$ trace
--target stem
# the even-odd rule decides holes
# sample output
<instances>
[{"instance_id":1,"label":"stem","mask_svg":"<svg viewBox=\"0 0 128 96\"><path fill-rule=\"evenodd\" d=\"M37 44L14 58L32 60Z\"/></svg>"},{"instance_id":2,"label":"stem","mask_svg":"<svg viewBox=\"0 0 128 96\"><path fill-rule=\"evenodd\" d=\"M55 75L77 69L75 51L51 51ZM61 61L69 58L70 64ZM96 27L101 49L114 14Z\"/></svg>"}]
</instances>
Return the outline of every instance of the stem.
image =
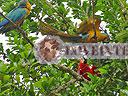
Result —
<instances>
[{"instance_id":1,"label":"stem","mask_svg":"<svg viewBox=\"0 0 128 96\"><path fill-rule=\"evenodd\" d=\"M95 21L94 22L95 18L95 2L96 1L92 0L92 12L93 18L93 22L92 27L93 25L94 34L93 38L97 41L97 37L95 36L98 34L96 34Z\"/></svg>"},{"instance_id":2,"label":"stem","mask_svg":"<svg viewBox=\"0 0 128 96\"><path fill-rule=\"evenodd\" d=\"M57 92L58 93L63 90L65 89L72 84L76 82L76 79L71 79L71 80L67 82L61 86L56 89L51 91L51 93L47 96L57 96Z\"/></svg>"},{"instance_id":3,"label":"stem","mask_svg":"<svg viewBox=\"0 0 128 96\"><path fill-rule=\"evenodd\" d=\"M54 7L53 9L53 5L50 3L46 1L46 3L51 9L52 7L52 11L53 10L61 17L63 17L61 18L65 21L65 25L66 23L68 27L70 25L63 15L58 12Z\"/></svg>"},{"instance_id":4,"label":"stem","mask_svg":"<svg viewBox=\"0 0 128 96\"><path fill-rule=\"evenodd\" d=\"M121 11L124 18L125 19L124 21L125 23L128 18L127 14L127 10L126 5L123 0L119 0L120 6L122 11ZM126 1L125 0L125 2L126 2Z\"/></svg>"},{"instance_id":5,"label":"stem","mask_svg":"<svg viewBox=\"0 0 128 96\"><path fill-rule=\"evenodd\" d=\"M59 68L61 70L62 70L68 73L74 77L77 81L83 81L87 82L87 80L85 79L80 75L76 72L65 66L61 65L55 65L52 67Z\"/></svg>"}]
</instances>

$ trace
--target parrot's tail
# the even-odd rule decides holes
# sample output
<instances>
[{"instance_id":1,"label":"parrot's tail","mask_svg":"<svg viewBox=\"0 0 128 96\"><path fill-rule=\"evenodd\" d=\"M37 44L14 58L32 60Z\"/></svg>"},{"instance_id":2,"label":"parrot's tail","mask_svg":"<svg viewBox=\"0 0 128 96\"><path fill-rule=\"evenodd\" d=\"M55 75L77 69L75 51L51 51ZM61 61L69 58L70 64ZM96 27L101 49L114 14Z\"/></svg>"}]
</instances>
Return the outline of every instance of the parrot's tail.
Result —
<instances>
[{"instance_id":1,"label":"parrot's tail","mask_svg":"<svg viewBox=\"0 0 128 96\"><path fill-rule=\"evenodd\" d=\"M6 19L5 19L1 22L0 23L0 28L8 24L10 22Z\"/></svg>"},{"instance_id":2,"label":"parrot's tail","mask_svg":"<svg viewBox=\"0 0 128 96\"><path fill-rule=\"evenodd\" d=\"M0 34L3 34L7 32L8 30L6 28L2 27L1 29L0 27Z\"/></svg>"},{"instance_id":3,"label":"parrot's tail","mask_svg":"<svg viewBox=\"0 0 128 96\"><path fill-rule=\"evenodd\" d=\"M0 21L0 33L4 33L8 31L10 29L5 27L8 23L8 20L4 19L1 23Z\"/></svg>"},{"instance_id":4,"label":"parrot's tail","mask_svg":"<svg viewBox=\"0 0 128 96\"><path fill-rule=\"evenodd\" d=\"M0 34L3 34L13 29L14 29L14 27L10 27L4 26L0 28Z\"/></svg>"},{"instance_id":5,"label":"parrot's tail","mask_svg":"<svg viewBox=\"0 0 128 96\"><path fill-rule=\"evenodd\" d=\"M65 42L67 42L78 43L82 42L82 37L80 36L74 36L68 35L70 36L58 36Z\"/></svg>"}]
</instances>

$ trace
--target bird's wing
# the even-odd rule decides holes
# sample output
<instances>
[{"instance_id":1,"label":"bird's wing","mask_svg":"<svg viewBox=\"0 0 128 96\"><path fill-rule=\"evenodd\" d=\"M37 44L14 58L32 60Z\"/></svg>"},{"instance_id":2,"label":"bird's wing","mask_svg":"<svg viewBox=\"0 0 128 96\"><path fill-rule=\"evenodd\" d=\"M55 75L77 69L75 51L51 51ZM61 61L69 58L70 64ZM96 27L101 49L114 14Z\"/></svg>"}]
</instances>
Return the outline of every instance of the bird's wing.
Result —
<instances>
[{"instance_id":1,"label":"bird's wing","mask_svg":"<svg viewBox=\"0 0 128 96\"><path fill-rule=\"evenodd\" d=\"M26 16L27 12L24 8L17 8L13 10L7 15L7 19L8 18L14 22L14 23L21 20ZM0 27L1 27L9 23L10 22L6 19L5 19L1 22L0 23Z\"/></svg>"},{"instance_id":2,"label":"bird's wing","mask_svg":"<svg viewBox=\"0 0 128 96\"><path fill-rule=\"evenodd\" d=\"M0 21L0 27L4 26L4 25L8 24L8 20L4 19L1 23Z\"/></svg>"}]
</instances>

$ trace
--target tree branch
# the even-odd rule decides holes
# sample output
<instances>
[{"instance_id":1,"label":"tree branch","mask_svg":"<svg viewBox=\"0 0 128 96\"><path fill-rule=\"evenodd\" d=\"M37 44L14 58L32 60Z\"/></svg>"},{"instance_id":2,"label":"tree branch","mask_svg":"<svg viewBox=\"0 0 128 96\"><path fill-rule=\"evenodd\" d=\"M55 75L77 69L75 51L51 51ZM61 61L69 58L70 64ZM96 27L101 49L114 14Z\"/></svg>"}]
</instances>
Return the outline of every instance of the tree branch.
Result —
<instances>
[{"instance_id":1,"label":"tree branch","mask_svg":"<svg viewBox=\"0 0 128 96\"><path fill-rule=\"evenodd\" d=\"M83 81L87 82L87 80L83 78L83 77L76 72L65 66L61 65L56 64L58 65L53 65L53 67L58 68L61 70L66 72L73 76L77 81Z\"/></svg>"},{"instance_id":2,"label":"tree branch","mask_svg":"<svg viewBox=\"0 0 128 96\"><path fill-rule=\"evenodd\" d=\"M69 82L65 83L61 86L56 89L52 90L48 96L57 96L57 92L58 93L63 90L67 88L69 86L77 81L76 79L71 79Z\"/></svg>"},{"instance_id":3,"label":"tree branch","mask_svg":"<svg viewBox=\"0 0 128 96\"><path fill-rule=\"evenodd\" d=\"M125 5L123 0L119 0L120 6L121 7L124 18L126 19L128 19L124 17L127 15L127 9ZM126 1L125 0L125 2L126 2Z\"/></svg>"},{"instance_id":4,"label":"tree branch","mask_svg":"<svg viewBox=\"0 0 128 96\"><path fill-rule=\"evenodd\" d=\"M74 79L72 79L66 83L65 83L56 89L52 90L48 96L59 96L56 94L63 90L67 88L69 86L77 81L83 81L87 83L87 80L85 79L80 75L76 72L65 66L61 65L53 65L53 67L58 69L59 67L59 69L68 73L74 77Z\"/></svg>"},{"instance_id":5,"label":"tree branch","mask_svg":"<svg viewBox=\"0 0 128 96\"><path fill-rule=\"evenodd\" d=\"M66 25L69 26L70 24L69 23L64 16L57 11L50 2L46 1L46 4L53 10L64 20Z\"/></svg>"}]
</instances>

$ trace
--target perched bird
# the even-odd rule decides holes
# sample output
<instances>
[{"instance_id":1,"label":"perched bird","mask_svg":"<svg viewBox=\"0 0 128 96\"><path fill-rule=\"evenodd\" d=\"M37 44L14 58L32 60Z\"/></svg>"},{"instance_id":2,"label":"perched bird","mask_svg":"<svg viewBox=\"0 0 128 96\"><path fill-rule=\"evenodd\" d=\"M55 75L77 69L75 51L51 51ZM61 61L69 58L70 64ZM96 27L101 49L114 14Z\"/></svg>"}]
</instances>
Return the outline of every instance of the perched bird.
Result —
<instances>
[{"instance_id":1,"label":"perched bird","mask_svg":"<svg viewBox=\"0 0 128 96\"><path fill-rule=\"evenodd\" d=\"M20 4L14 9L8 13L6 17L12 21L18 26L21 26L22 25L24 20L30 13L31 9L31 5L28 0L22 0L18 3ZM9 20L5 19L2 19L4 20L0 22L0 33L5 33L12 30L16 28L17 27L13 25Z\"/></svg>"},{"instance_id":2,"label":"perched bird","mask_svg":"<svg viewBox=\"0 0 128 96\"><path fill-rule=\"evenodd\" d=\"M78 69L77 70L78 74L82 75L84 78L90 81L92 79L89 78L87 73L89 73L93 75L100 76L101 75L99 71L96 71L97 67L96 69L96 66L92 65L94 66L90 66L87 64L87 60L86 59L84 60L81 59L78 65Z\"/></svg>"},{"instance_id":3,"label":"perched bird","mask_svg":"<svg viewBox=\"0 0 128 96\"><path fill-rule=\"evenodd\" d=\"M102 42L100 41L104 42L109 40L109 38L108 34L104 33L100 33L102 32L98 29L96 29L96 36L94 30L90 30L86 39L85 38L86 42L87 43L91 43ZM94 37L95 37L95 38L94 39Z\"/></svg>"},{"instance_id":4,"label":"perched bird","mask_svg":"<svg viewBox=\"0 0 128 96\"><path fill-rule=\"evenodd\" d=\"M88 34L93 28L92 24L94 23L95 24L95 28L98 29L99 29L101 21L102 20L98 17L96 15L94 20L93 21L93 17L88 18L87 20L83 20L79 25L79 28L77 29L78 33L83 33L86 34L84 33Z\"/></svg>"},{"instance_id":5,"label":"perched bird","mask_svg":"<svg viewBox=\"0 0 128 96\"><path fill-rule=\"evenodd\" d=\"M81 22L78 29L78 33L79 33L83 34L82 38L83 36L83 41L84 39L86 43L94 43L104 41L102 42L109 40L109 38L108 34L104 33L101 33L100 29L99 29L101 21L101 19L96 16L95 17L95 18L90 17L88 20L85 20Z\"/></svg>"}]
</instances>

